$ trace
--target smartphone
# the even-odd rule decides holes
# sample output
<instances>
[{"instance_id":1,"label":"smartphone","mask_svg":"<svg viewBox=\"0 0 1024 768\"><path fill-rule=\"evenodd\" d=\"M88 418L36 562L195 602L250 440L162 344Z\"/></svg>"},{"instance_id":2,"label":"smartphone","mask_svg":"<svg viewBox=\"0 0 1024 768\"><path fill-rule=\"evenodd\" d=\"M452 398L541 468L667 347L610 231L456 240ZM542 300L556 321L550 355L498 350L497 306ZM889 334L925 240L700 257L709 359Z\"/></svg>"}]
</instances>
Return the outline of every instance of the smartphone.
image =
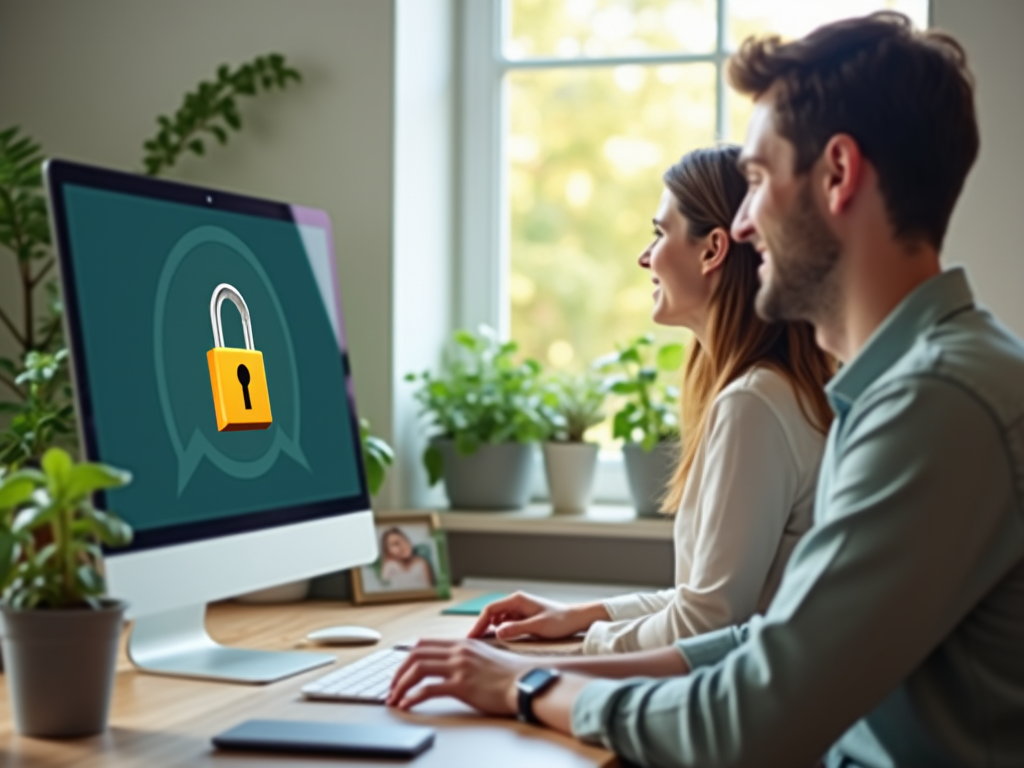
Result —
<instances>
[{"instance_id":1,"label":"smartphone","mask_svg":"<svg viewBox=\"0 0 1024 768\"><path fill-rule=\"evenodd\" d=\"M417 756L433 744L435 733L432 728L407 725L382 725L282 720L250 720L212 738L212 742L217 749L370 756L396 758L411 758Z\"/></svg>"}]
</instances>

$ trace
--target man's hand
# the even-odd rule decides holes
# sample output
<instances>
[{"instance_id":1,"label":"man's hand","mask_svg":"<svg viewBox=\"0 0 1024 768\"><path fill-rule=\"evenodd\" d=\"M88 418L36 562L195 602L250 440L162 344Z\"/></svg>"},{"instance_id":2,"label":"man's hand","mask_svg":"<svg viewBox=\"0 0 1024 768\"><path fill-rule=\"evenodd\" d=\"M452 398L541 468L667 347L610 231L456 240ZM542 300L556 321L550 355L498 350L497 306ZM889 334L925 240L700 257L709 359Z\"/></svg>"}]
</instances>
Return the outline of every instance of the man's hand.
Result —
<instances>
[{"instance_id":1,"label":"man's hand","mask_svg":"<svg viewBox=\"0 0 1024 768\"><path fill-rule=\"evenodd\" d=\"M490 604L482 612L468 636L472 638L482 637L492 628L499 639L508 640L524 636L532 636L544 639L556 639L568 637L585 630L595 621L611 619L602 603L571 605L540 598L520 591L508 597Z\"/></svg>"},{"instance_id":2,"label":"man's hand","mask_svg":"<svg viewBox=\"0 0 1024 768\"><path fill-rule=\"evenodd\" d=\"M428 699L445 696L452 696L487 714L498 715L514 715L517 710L516 680L523 672L536 666L536 660L492 648L484 643L471 640L421 640L413 649L394 677L387 704L406 710ZM422 682L428 678L438 678L427 682Z\"/></svg>"}]
</instances>

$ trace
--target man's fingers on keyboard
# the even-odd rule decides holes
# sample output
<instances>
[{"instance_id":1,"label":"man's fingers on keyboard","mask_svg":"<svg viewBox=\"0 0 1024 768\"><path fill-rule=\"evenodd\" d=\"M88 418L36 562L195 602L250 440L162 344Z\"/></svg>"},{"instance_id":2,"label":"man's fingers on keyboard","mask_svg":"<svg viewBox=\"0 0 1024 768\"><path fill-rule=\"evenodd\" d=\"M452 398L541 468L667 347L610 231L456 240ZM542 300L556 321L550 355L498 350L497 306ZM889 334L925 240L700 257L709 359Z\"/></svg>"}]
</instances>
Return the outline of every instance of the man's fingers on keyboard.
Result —
<instances>
[{"instance_id":1,"label":"man's fingers on keyboard","mask_svg":"<svg viewBox=\"0 0 1024 768\"><path fill-rule=\"evenodd\" d=\"M409 651L406 657L402 663L397 669L392 679L392 691L395 686L412 665L419 661L430 659L447 659L450 655L448 650L442 647L417 646L417 647Z\"/></svg>"},{"instance_id":2,"label":"man's fingers on keyboard","mask_svg":"<svg viewBox=\"0 0 1024 768\"><path fill-rule=\"evenodd\" d=\"M452 662L448 660L419 659L413 661L403 673L395 677L388 700L389 705L405 700L407 691L427 677L437 677L448 678L452 673L454 666Z\"/></svg>"},{"instance_id":3,"label":"man's fingers on keyboard","mask_svg":"<svg viewBox=\"0 0 1024 768\"><path fill-rule=\"evenodd\" d=\"M403 710L407 710L420 703L429 699L445 696L455 696L457 689L457 684L446 681L435 683L425 684L416 689L403 699L398 706Z\"/></svg>"}]
</instances>

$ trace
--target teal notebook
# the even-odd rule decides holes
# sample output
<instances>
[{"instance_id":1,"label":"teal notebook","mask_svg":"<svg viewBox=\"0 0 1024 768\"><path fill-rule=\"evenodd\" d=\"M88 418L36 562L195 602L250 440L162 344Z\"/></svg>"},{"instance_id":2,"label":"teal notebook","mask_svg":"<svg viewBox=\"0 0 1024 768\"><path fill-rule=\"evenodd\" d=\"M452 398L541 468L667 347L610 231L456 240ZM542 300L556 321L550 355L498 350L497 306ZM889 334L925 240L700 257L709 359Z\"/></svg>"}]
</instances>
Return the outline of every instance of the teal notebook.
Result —
<instances>
[{"instance_id":1,"label":"teal notebook","mask_svg":"<svg viewBox=\"0 0 1024 768\"><path fill-rule=\"evenodd\" d=\"M466 615L475 616L480 614L485 607L491 603L508 596L507 593L494 592L496 593L488 593L443 609L441 613L447 615Z\"/></svg>"}]
</instances>

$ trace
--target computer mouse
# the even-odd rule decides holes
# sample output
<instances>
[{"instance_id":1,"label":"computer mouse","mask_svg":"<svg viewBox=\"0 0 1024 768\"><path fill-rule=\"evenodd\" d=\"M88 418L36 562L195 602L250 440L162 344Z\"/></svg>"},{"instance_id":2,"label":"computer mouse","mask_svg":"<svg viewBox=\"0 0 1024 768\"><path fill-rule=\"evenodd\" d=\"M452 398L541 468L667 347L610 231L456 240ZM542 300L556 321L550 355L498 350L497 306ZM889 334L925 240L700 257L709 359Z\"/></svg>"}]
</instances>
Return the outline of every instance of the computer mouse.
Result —
<instances>
[{"instance_id":1,"label":"computer mouse","mask_svg":"<svg viewBox=\"0 0 1024 768\"><path fill-rule=\"evenodd\" d=\"M344 645L369 644L378 642L382 636L380 632L371 628L353 625L340 625L316 630L306 635L306 639L313 642L329 645Z\"/></svg>"}]
</instances>

